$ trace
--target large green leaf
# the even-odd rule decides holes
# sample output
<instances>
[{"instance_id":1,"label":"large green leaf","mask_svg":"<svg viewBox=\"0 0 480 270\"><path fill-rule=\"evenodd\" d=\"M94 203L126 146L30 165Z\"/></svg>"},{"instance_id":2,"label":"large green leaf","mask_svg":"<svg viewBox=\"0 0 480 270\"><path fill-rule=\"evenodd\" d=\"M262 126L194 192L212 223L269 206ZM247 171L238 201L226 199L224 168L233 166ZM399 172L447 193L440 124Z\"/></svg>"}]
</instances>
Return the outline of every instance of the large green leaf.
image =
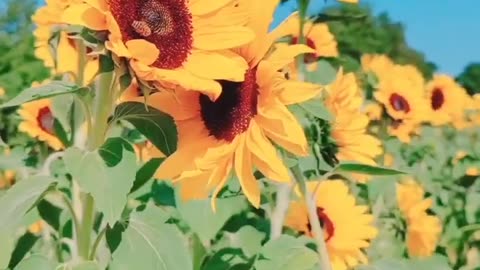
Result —
<instances>
[{"instance_id":1,"label":"large green leaf","mask_svg":"<svg viewBox=\"0 0 480 270\"><path fill-rule=\"evenodd\" d=\"M225 224L230 217L242 211L246 208L246 203L244 199L240 197L231 197L233 198L217 199L217 210L215 214L211 207L210 199L202 200L194 200L179 204L178 208L181 215L190 227L199 237L203 243L208 243L218 232Z\"/></svg>"},{"instance_id":2,"label":"large green leaf","mask_svg":"<svg viewBox=\"0 0 480 270\"><path fill-rule=\"evenodd\" d=\"M316 71L312 72L307 72L307 80L322 85L327 85L331 83L335 80L337 74L337 70L327 61L325 60L321 60L317 62L317 67Z\"/></svg>"},{"instance_id":3,"label":"large green leaf","mask_svg":"<svg viewBox=\"0 0 480 270\"><path fill-rule=\"evenodd\" d=\"M23 260L13 269L16 270L55 270L56 268L56 263L44 256L39 254L34 254Z\"/></svg>"},{"instance_id":4,"label":"large green leaf","mask_svg":"<svg viewBox=\"0 0 480 270\"><path fill-rule=\"evenodd\" d=\"M33 176L33 177L23 180L17 183L11 188L0 199L0 241L2 248L0 248L0 269L6 268L9 262L14 246L14 233L16 229L22 222L24 216L31 207L37 202L54 180L52 178L44 176Z\"/></svg>"},{"instance_id":5,"label":"large green leaf","mask_svg":"<svg viewBox=\"0 0 480 270\"><path fill-rule=\"evenodd\" d=\"M114 116L114 120L125 120L131 123L140 132L147 138L159 149L167 156L175 152L177 144L177 133L176 126L172 117L152 107L146 106L145 104L138 102L125 102L116 107Z\"/></svg>"},{"instance_id":6,"label":"large green leaf","mask_svg":"<svg viewBox=\"0 0 480 270\"><path fill-rule=\"evenodd\" d=\"M322 101L317 99L313 99L299 104L297 105L299 106L308 113L314 116L314 117L328 121L332 121L333 120L333 116L332 115L324 105Z\"/></svg>"},{"instance_id":7,"label":"large green leaf","mask_svg":"<svg viewBox=\"0 0 480 270\"><path fill-rule=\"evenodd\" d=\"M113 254L113 260L109 269L116 270L144 269L155 270L170 270L174 269L189 270L193 269L191 256L189 253L187 243L175 225L167 224L165 222L169 216L164 211L153 205L148 205L146 209L142 212L136 212L132 214L127 228L122 236L122 240L120 244Z\"/></svg>"},{"instance_id":8,"label":"large green leaf","mask_svg":"<svg viewBox=\"0 0 480 270\"><path fill-rule=\"evenodd\" d=\"M24 103L32 101L70 93L74 93L84 88L75 85L67 82L61 81L54 81L48 84L36 87L29 88L24 90L18 95L4 104L0 105L0 109L3 108L11 107L20 105Z\"/></svg>"},{"instance_id":9,"label":"large green leaf","mask_svg":"<svg viewBox=\"0 0 480 270\"><path fill-rule=\"evenodd\" d=\"M23 216L34 204L54 181L51 177L43 176L34 176L18 182L10 189L7 192L4 196L0 197L0 229L9 228L16 225L21 221Z\"/></svg>"},{"instance_id":10,"label":"large green leaf","mask_svg":"<svg viewBox=\"0 0 480 270\"><path fill-rule=\"evenodd\" d=\"M127 196L134 182L137 167L135 154L131 150L131 146L124 145L123 140L112 140L107 142L107 146L101 147L102 156L97 152L86 152L76 148L70 148L66 150L64 159L67 167L75 180L83 190L92 195L94 199L96 208L103 213L107 222L112 225L119 219L127 201ZM119 146L121 151L117 151ZM101 157L106 157L106 161ZM107 165L115 165L110 167Z\"/></svg>"},{"instance_id":11,"label":"large green leaf","mask_svg":"<svg viewBox=\"0 0 480 270\"><path fill-rule=\"evenodd\" d=\"M268 242L262 247L259 259L255 263L255 269L260 270L311 270L318 262L318 256L314 251L306 247L303 241L287 235L283 235L279 238Z\"/></svg>"},{"instance_id":12,"label":"large green leaf","mask_svg":"<svg viewBox=\"0 0 480 270\"><path fill-rule=\"evenodd\" d=\"M370 175L397 175L406 174L406 173L398 170L387 168L382 167L363 164L357 163L343 162L336 167L336 171L340 172L359 173Z\"/></svg>"}]
</instances>

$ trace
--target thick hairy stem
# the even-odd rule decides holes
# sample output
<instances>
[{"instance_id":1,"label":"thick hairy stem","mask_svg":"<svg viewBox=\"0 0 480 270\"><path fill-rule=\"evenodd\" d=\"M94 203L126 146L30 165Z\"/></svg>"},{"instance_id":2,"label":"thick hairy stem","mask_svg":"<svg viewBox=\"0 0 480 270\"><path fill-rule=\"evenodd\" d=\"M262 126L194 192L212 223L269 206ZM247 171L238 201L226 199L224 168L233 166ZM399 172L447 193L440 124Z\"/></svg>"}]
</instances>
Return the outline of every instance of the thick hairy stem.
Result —
<instances>
[{"instance_id":1,"label":"thick hairy stem","mask_svg":"<svg viewBox=\"0 0 480 270\"><path fill-rule=\"evenodd\" d=\"M280 184L277 189L277 193L276 204L275 208L272 213L271 218L271 234L270 238L273 240L281 236L284 222L288 209L290 201L290 196L292 189L292 184Z\"/></svg>"},{"instance_id":2,"label":"thick hairy stem","mask_svg":"<svg viewBox=\"0 0 480 270\"><path fill-rule=\"evenodd\" d=\"M78 231L77 240L78 254L81 258L85 260L89 260L91 240L91 235L93 230L95 213L94 202L92 196L88 194L84 194L83 198L83 209L81 223L79 224Z\"/></svg>"},{"instance_id":3,"label":"thick hairy stem","mask_svg":"<svg viewBox=\"0 0 480 270\"><path fill-rule=\"evenodd\" d=\"M108 126L108 119L111 114L113 107L113 100L112 96L113 92L112 90L114 86L115 81L113 77L114 72L108 72L99 74L99 80L97 84L94 101L93 102L93 115L92 128L90 132L89 137L87 149L90 150L94 150L101 146L104 142Z\"/></svg>"}]
</instances>

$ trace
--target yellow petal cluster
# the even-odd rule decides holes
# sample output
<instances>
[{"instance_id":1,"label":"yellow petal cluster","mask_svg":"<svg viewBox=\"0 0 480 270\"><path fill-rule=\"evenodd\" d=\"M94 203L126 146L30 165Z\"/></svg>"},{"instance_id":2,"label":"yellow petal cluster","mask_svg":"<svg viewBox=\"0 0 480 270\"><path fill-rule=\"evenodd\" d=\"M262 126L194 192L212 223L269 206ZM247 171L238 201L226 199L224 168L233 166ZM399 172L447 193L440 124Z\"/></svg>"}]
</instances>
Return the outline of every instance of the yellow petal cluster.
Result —
<instances>
[{"instance_id":1,"label":"yellow petal cluster","mask_svg":"<svg viewBox=\"0 0 480 270\"><path fill-rule=\"evenodd\" d=\"M320 182L315 181L309 182L307 187L310 192L317 191L316 198L317 211L319 219L324 225L324 235L331 263L333 270L341 270L352 269L357 266L363 264L367 264L368 260L363 250L369 246L369 242L377 236L377 230L372 224L374 219L372 215L367 213L369 208L363 205L356 204L355 197L350 193L346 184L341 180L325 180ZM304 201L292 201L285 222L286 226L310 236L312 235L308 214Z\"/></svg>"},{"instance_id":2,"label":"yellow petal cluster","mask_svg":"<svg viewBox=\"0 0 480 270\"><path fill-rule=\"evenodd\" d=\"M406 220L407 224L407 230L406 241L408 253L411 257L426 257L431 256L434 252L438 243L442 230L442 224L439 218L426 212L431 206L433 202L430 198L424 199L425 193L423 189L415 180L409 178L397 185L397 200L399 208Z\"/></svg>"}]
</instances>

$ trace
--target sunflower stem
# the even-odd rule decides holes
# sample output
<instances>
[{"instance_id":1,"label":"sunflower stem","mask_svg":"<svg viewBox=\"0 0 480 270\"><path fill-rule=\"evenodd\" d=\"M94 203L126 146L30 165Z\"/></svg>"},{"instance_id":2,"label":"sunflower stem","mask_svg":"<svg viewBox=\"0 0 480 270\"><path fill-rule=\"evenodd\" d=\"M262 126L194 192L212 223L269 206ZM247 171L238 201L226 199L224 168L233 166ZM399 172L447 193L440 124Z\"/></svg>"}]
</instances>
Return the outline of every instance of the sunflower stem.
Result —
<instances>
[{"instance_id":1,"label":"sunflower stem","mask_svg":"<svg viewBox=\"0 0 480 270\"><path fill-rule=\"evenodd\" d=\"M277 238L281 236L284 222L289 206L290 201L290 197L293 186L290 184L279 184L277 190L276 205L271 215L271 233L270 237L272 240Z\"/></svg>"},{"instance_id":2,"label":"sunflower stem","mask_svg":"<svg viewBox=\"0 0 480 270\"><path fill-rule=\"evenodd\" d=\"M94 213L95 215L93 197L88 194L82 194L84 195L82 199L83 209L81 221L78 228L78 237L77 242L78 252L81 259L85 260L89 260L91 239L91 234L93 229L94 223Z\"/></svg>"},{"instance_id":3,"label":"sunflower stem","mask_svg":"<svg viewBox=\"0 0 480 270\"><path fill-rule=\"evenodd\" d=\"M115 86L114 71L110 72L105 72L100 74L96 89L95 97L93 103L92 128L90 132L88 142L87 149L91 151L97 149L103 144L107 130L108 124L108 119L111 114L113 106L113 92L112 90Z\"/></svg>"},{"instance_id":4,"label":"sunflower stem","mask_svg":"<svg viewBox=\"0 0 480 270\"><path fill-rule=\"evenodd\" d=\"M312 233L315 241L317 245L317 251L320 261L319 270L332 270L325 239L324 236L323 229L320 223L314 196L308 190L306 186L306 181L298 164L291 168L291 171L303 197L305 201L307 208L309 220L312 229Z\"/></svg>"}]
</instances>

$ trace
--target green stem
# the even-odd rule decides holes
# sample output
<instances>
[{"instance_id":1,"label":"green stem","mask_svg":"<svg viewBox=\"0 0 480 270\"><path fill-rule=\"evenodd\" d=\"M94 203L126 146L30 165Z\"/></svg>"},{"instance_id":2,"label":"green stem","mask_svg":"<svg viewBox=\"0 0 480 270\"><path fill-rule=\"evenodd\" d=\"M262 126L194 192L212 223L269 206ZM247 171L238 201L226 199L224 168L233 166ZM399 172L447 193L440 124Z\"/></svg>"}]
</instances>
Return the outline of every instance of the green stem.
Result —
<instances>
[{"instance_id":1,"label":"green stem","mask_svg":"<svg viewBox=\"0 0 480 270\"><path fill-rule=\"evenodd\" d=\"M96 255L96 252L101 241L105 235L107 230L108 226L105 226L100 232L97 236L97 237L94 243L90 253L89 260L94 260Z\"/></svg>"},{"instance_id":2,"label":"green stem","mask_svg":"<svg viewBox=\"0 0 480 270\"><path fill-rule=\"evenodd\" d=\"M290 200L291 191L293 186L290 184L279 184L277 190L276 205L271 215L271 233L270 237L272 240L277 238L281 236L284 222L289 206Z\"/></svg>"},{"instance_id":3,"label":"green stem","mask_svg":"<svg viewBox=\"0 0 480 270\"><path fill-rule=\"evenodd\" d=\"M94 217L95 213L94 208L94 202L92 196L88 194L85 194L83 200L83 210L82 215L81 224L79 224L78 233L77 244L79 255L82 259L87 260L89 259L91 239L91 234L93 230L94 222Z\"/></svg>"},{"instance_id":4,"label":"green stem","mask_svg":"<svg viewBox=\"0 0 480 270\"><path fill-rule=\"evenodd\" d=\"M97 84L94 102L93 114L93 123L92 128L90 132L88 142L87 149L91 151L96 149L101 146L104 142L107 130L108 124L108 119L111 114L113 106L113 88L115 85L115 81L113 78L114 72L107 72L99 74L99 80Z\"/></svg>"},{"instance_id":5,"label":"green stem","mask_svg":"<svg viewBox=\"0 0 480 270\"><path fill-rule=\"evenodd\" d=\"M87 49L85 45L81 39L77 39L76 42L78 53L77 71L76 78L76 84L80 86L84 86L84 76L86 63Z\"/></svg>"},{"instance_id":6,"label":"green stem","mask_svg":"<svg viewBox=\"0 0 480 270\"><path fill-rule=\"evenodd\" d=\"M309 220L312 230L313 236L317 245L317 252L319 257L321 270L332 270L327 248L322 227L321 226L317 212L317 208L314 197L308 190L306 186L306 181L298 164L290 169L299 188L301 193L302 194L306 204L308 212Z\"/></svg>"}]
</instances>

